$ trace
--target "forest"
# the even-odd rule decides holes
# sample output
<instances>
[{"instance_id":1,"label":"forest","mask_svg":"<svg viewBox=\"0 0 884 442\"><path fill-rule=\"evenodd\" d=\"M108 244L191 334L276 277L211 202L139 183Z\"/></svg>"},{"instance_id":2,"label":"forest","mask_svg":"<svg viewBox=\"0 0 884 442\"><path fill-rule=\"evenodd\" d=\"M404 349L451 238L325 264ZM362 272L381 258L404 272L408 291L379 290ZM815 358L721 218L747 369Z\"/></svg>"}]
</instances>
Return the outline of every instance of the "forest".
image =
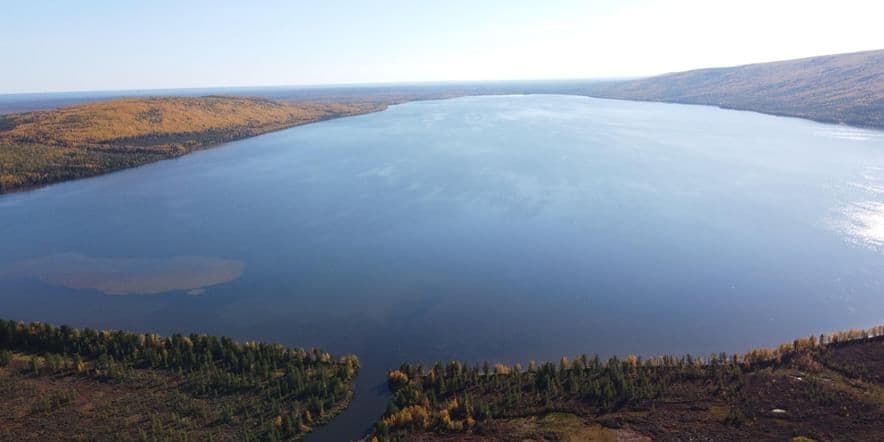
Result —
<instances>
[{"instance_id":1,"label":"forest","mask_svg":"<svg viewBox=\"0 0 884 442\"><path fill-rule=\"evenodd\" d=\"M0 194L77 178L88 177L175 157L210 146L311 122L381 110L387 105L380 102L283 102L260 98L224 96L166 97L124 98L76 105L50 110L0 115Z\"/></svg>"},{"instance_id":2,"label":"forest","mask_svg":"<svg viewBox=\"0 0 884 442\"><path fill-rule=\"evenodd\" d=\"M883 440L884 428L884 325L866 329L800 338L773 348L752 350L743 354L714 354L707 356L610 357L580 355L551 362L520 364L450 362L429 364L405 363L387 374L391 399L368 439L374 441L471 439L476 440L575 440L598 439L663 440L709 439L814 440ZM169 336L0 320L0 427L15 440L98 439L121 438L137 440L286 440L303 438L314 426L326 424L349 404L360 365L357 356L334 357L326 352L198 334Z\"/></svg>"},{"instance_id":3,"label":"forest","mask_svg":"<svg viewBox=\"0 0 884 442\"><path fill-rule=\"evenodd\" d=\"M605 98L699 104L805 118L825 122L877 128L884 127L884 82L881 75L884 52L879 50L725 68L703 69L625 81L600 81L594 80L499 82L453 84L395 85L364 87L297 88L261 92L265 97L212 96L194 97L126 97L70 105L54 109L3 114L0 107L0 194L27 189L67 180L88 177L175 157L213 145L317 121L383 110L389 105L416 100L439 99L470 95L511 94L568 94ZM4 112L24 110L13 106ZM820 81L823 77L839 81ZM59 99L59 106L69 103Z\"/></svg>"},{"instance_id":4,"label":"forest","mask_svg":"<svg viewBox=\"0 0 884 442\"><path fill-rule=\"evenodd\" d=\"M352 383L359 370L359 360L351 355L336 358L324 351L286 348L281 345L255 342L238 343L230 338L194 334L163 337L156 334L139 334L114 330L79 329L66 326L0 320L0 398L5 402L0 417L4 435L16 439L55 440L62 439L209 440L268 440L299 439L313 427L327 422L346 407L353 395Z\"/></svg>"},{"instance_id":5,"label":"forest","mask_svg":"<svg viewBox=\"0 0 884 442\"><path fill-rule=\"evenodd\" d=\"M708 357L666 356L645 359L635 356L602 360L596 356L563 357L559 362L529 363L526 367L501 364L436 363L429 366L407 363L389 372L388 383L392 396L384 416L376 423L372 440L432 440L460 435L480 439L508 440L547 439L581 440L597 437L676 440L759 439L787 440L795 436L818 440L883 440L884 426L884 325L870 329L802 338L772 349L757 349L741 355L715 354Z\"/></svg>"}]
</instances>

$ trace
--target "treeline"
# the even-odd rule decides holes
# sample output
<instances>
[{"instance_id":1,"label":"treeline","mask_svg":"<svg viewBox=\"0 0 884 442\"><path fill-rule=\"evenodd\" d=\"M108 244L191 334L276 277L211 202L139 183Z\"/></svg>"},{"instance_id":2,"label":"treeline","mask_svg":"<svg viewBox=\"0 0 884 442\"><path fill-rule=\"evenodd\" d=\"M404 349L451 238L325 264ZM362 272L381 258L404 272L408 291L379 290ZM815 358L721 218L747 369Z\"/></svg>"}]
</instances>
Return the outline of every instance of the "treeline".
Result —
<instances>
[{"instance_id":1,"label":"treeline","mask_svg":"<svg viewBox=\"0 0 884 442\"><path fill-rule=\"evenodd\" d=\"M325 422L344 407L352 396L352 382L360 368L358 359L351 355L335 359L329 353L316 349L310 351L286 348L281 345L254 342L238 343L230 338L194 334L163 337L156 334L139 334L115 330L78 329L66 326L0 320L0 366L8 365L13 360L13 352L30 355L26 371L35 376L48 373L81 375L102 381L114 381L145 386L165 381L163 377L154 375L158 371L169 373L180 382L180 390L195 397L214 398L237 395L236 407L224 408L222 423L255 424L255 433L272 440L299 436L318 423Z\"/></svg>"},{"instance_id":2,"label":"treeline","mask_svg":"<svg viewBox=\"0 0 884 442\"><path fill-rule=\"evenodd\" d=\"M666 356L644 359L634 356L602 360L597 356L580 355L572 360L564 357L557 363L530 363L527 367L485 363L481 365L454 361L447 364L437 363L429 367L407 363L389 372L388 383L392 396L385 414L375 425L374 437L380 440L398 440L413 432L436 432L441 433L482 432L483 425L494 419L533 416L551 412L571 412L589 409L596 415L628 407L653 408L656 401L663 397L670 387L688 382L703 386L704 394L721 398L733 397L744 384L744 376L752 371L784 364L812 352L824 360L828 351L840 345L884 337L884 325L866 330L855 330L799 339L772 349L756 349L741 355L716 354L706 358L687 355L680 357ZM734 410L727 419L736 423L742 418Z\"/></svg>"},{"instance_id":3,"label":"treeline","mask_svg":"<svg viewBox=\"0 0 884 442\"><path fill-rule=\"evenodd\" d=\"M7 143L0 141L0 194L26 188L39 186L62 181L95 176L109 171L133 167L170 157L167 153L143 149L132 148L123 150L103 149L93 149L18 143Z\"/></svg>"},{"instance_id":4,"label":"treeline","mask_svg":"<svg viewBox=\"0 0 884 442\"><path fill-rule=\"evenodd\" d=\"M381 110L385 104L362 102L282 103L259 98L209 96L205 97L155 97L108 100L45 111L0 115L0 193L72 179L87 177L183 155L207 146L249 137L306 123Z\"/></svg>"}]
</instances>

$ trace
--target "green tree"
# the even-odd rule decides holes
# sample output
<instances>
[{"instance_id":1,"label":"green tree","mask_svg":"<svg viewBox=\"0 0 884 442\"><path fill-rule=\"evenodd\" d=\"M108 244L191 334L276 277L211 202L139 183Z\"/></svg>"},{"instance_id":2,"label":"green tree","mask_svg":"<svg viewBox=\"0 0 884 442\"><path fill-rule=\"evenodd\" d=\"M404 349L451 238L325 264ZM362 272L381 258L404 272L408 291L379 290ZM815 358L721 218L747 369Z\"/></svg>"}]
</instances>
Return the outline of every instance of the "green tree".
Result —
<instances>
[{"instance_id":1,"label":"green tree","mask_svg":"<svg viewBox=\"0 0 884 442\"><path fill-rule=\"evenodd\" d=\"M32 374L36 376L40 374L40 363L39 358L35 355L30 357L29 363L29 367Z\"/></svg>"},{"instance_id":2,"label":"green tree","mask_svg":"<svg viewBox=\"0 0 884 442\"><path fill-rule=\"evenodd\" d=\"M13 357L12 352L7 350L3 350L1 351L0 352L0 367L4 367L8 366L11 362Z\"/></svg>"}]
</instances>

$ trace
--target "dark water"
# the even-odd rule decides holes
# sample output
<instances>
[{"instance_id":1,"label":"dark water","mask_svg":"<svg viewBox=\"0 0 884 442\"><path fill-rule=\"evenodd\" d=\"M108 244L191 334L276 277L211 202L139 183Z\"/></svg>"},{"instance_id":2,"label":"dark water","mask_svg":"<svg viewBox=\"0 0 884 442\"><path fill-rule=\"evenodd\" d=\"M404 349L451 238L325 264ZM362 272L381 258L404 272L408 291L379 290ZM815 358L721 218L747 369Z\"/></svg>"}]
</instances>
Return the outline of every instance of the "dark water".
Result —
<instances>
[{"instance_id":1,"label":"dark water","mask_svg":"<svg viewBox=\"0 0 884 442\"><path fill-rule=\"evenodd\" d=\"M315 438L335 440L359 437L385 408L384 372L404 360L499 360L522 363L580 353L635 354L732 352L808 334L884 323L884 133L706 107L626 102L563 96L501 96L409 103L379 113L298 127L128 171L0 198L0 317L159 332L195 331L359 354L364 364L353 406Z\"/></svg>"}]
</instances>

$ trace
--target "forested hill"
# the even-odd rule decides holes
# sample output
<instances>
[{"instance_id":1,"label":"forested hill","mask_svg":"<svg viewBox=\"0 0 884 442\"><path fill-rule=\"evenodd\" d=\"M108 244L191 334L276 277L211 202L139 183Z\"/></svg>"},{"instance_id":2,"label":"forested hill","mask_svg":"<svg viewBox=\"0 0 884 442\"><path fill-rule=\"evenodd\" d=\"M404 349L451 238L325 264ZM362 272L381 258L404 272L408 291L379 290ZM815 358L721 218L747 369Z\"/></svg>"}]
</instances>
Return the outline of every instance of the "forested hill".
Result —
<instances>
[{"instance_id":1,"label":"forested hill","mask_svg":"<svg viewBox=\"0 0 884 442\"><path fill-rule=\"evenodd\" d=\"M720 68L701 69L662 75L650 78L593 84L587 87L586 94L594 97L710 105L779 115L799 117L830 123L840 123L858 126L884 128L884 50L871 51Z\"/></svg>"},{"instance_id":2,"label":"forested hill","mask_svg":"<svg viewBox=\"0 0 884 442\"><path fill-rule=\"evenodd\" d=\"M610 98L710 105L838 123L884 129L884 50L879 50L732 67L697 70L626 81L587 81L486 82L473 84L423 85L255 90L266 97L210 96L130 97L106 100L35 112L0 114L0 194L75 178L92 176L182 155L207 146L319 120L380 110L391 104L415 100L446 98L469 95L512 94L571 94Z\"/></svg>"},{"instance_id":3,"label":"forested hill","mask_svg":"<svg viewBox=\"0 0 884 442\"><path fill-rule=\"evenodd\" d=\"M45 111L0 115L0 193L70 179L95 175L177 156L217 143L229 141L319 120L374 111L384 108L384 103L360 102L311 102L287 103L260 98L224 96L199 97L150 97L117 99L78 105Z\"/></svg>"}]
</instances>

